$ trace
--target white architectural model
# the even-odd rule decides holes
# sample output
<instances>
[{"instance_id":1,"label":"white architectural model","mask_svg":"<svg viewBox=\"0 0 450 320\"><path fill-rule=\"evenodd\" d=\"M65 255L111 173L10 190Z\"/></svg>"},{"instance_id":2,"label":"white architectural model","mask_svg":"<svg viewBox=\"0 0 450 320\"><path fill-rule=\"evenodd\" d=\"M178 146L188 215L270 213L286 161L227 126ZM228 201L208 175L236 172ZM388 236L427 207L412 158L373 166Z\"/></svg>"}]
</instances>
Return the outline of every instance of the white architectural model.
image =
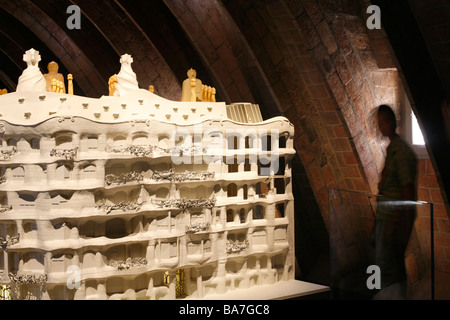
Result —
<instances>
[{"instance_id":1,"label":"white architectural model","mask_svg":"<svg viewBox=\"0 0 450 320\"><path fill-rule=\"evenodd\" d=\"M139 88L131 66L132 58L128 55L121 56L122 67L116 78L114 94L96 99L63 93L47 92L37 65L40 59L38 52L33 50L23 56L28 65L19 81L17 92L0 95L0 242L0 285L17 299L174 299L179 298L202 299L212 294L219 294L263 284L271 284L294 279L294 207L291 189L291 159L295 153L293 146L293 126L284 116L263 121L257 105L243 103L227 105L223 102L216 102L209 87L201 98L197 96L195 77L190 76L191 92L182 94L189 101L171 101Z\"/></svg>"}]
</instances>

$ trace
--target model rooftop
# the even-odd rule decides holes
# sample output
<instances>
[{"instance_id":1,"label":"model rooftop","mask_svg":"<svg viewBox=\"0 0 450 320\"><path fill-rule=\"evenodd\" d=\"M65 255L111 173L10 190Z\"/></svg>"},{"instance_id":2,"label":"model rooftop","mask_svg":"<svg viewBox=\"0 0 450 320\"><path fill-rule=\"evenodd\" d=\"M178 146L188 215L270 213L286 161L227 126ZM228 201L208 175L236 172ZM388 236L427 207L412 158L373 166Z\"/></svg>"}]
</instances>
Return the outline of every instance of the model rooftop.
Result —
<instances>
[{"instance_id":1,"label":"model rooftop","mask_svg":"<svg viewBox=\"0 0 450 320\"><path fill-rule=\"evenodd\" d=\"M80 117L99 122L115 122L134 121L154 119L159 121L186 124L213 118L216 119L227 118L238 122L249 123L263 122L258 105L244 103L228 105L224 102L215 102L215 88L204 85L196 76L195 70L191 69L187 72L188 77L183 83L181 101L175 101L163 98L153 93L152 86L148 90L140 88L136 76L131 67L133 60L129 54L122 55L120 61L121 65L120 72L111 76L108 83L109 89L109 95L98 98L92 98L80 96L73 94L73 77L70 73L67 77L67 94L63 75L58 72L58 66L54 61L48 65L49 73L43 75L39 68L40 55L38 51L31 49L24 54L24 60L27 64L27 68L23 72L19 79L16 92L0 95L0 119L8 119L8 122L23 125L34 125L54 117L67 118Z\"/></svg>"}]
</instances>

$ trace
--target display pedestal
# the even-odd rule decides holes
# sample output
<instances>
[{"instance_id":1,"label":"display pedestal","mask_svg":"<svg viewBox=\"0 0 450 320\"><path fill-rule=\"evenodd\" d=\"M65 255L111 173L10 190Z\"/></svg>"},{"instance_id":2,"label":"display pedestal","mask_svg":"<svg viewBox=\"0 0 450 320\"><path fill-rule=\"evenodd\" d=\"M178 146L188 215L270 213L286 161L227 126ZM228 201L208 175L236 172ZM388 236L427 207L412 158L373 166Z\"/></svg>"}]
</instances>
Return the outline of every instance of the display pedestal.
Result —
<instances>
[{"instance_id":1,"label":"display pedestal","mask_svg":"<svg viewBox=\"0 0 450 320\"><path fill-rule=\"evenodd\" d=\"M271 285L261 285L246 289L235 289L223 294L213 294L205 296L202 300L281 300L290 299L330 291L329 287L312 283L296 280L292 280L288 281L284 281Z\"/></svg>"}]
</instances>

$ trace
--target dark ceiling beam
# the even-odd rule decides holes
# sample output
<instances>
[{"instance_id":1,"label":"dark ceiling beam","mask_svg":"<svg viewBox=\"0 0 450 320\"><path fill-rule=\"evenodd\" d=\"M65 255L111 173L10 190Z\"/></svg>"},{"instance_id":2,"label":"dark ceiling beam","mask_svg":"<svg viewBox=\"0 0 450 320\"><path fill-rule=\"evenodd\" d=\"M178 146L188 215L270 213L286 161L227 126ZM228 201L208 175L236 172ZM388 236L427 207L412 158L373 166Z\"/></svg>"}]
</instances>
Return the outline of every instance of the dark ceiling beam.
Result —
<instances>
[{"instance_id":1,"label":"dark ceiling beam","mask_svg":"<svg viewBox=\"0 0 450 320\"><path fill-rule=\"evenodd\" d=\"M6 88L10 92L15 92L17 84L17 80L20 75L22 70L18 68L14 61L11 60L9 56L5 55L4 51L0 49L0 60L1 64L0 73L0 89ZM0 38L0 43L2 40Z\"/></svg>"},{"instance_id":2,"label":"dark ceiling beam","mask_svg":"<svg viewBox=\"0 0 450 320\"><path fill-rule=\"evenodd\" d=\"M21 46L10 37L10 35L5 33L4 30L0 29L0 42L2 45L0 49L8 59L8 60L12 62L17 69L22 70L24 69L25 63L23 60L23 55L26 50L28 50ZM2 61L3 66L4 61Z\"/></svg>"},{"instance_id":3,"label":"dark ceiling beam","mask_svg":"<svg viewBox=\"0 0 450 320\"><path fill-rule=\"evenodd\" d=\"M8 91L8 92L12 92L16 90L17 82L19 78L24 67L23 57L24 49L13 40L9 35L4 33L4 31L0 26L0 42L2 45L0 48L0 80L4 85Z\"/></svg>"}]
</instances>

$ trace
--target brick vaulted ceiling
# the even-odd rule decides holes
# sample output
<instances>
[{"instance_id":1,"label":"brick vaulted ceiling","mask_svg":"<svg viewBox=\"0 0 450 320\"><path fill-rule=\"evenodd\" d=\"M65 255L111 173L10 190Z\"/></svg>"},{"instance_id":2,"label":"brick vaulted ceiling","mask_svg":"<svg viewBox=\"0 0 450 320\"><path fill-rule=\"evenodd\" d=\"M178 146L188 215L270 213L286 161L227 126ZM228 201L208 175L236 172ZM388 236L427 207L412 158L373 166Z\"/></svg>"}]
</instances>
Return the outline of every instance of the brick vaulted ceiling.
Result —
<instances>
[{"instance_id":1,"label":"brick vaulted ceiling","mask_svg":"<svg viewBox=\"0 0 450 320\"><path fill-rule=\"evenodd\" d=\"M387 28L370 30L366 26L368 0L151 0L0 0L0 87L13 91L25 64L22 60L23 53L30 48L39 49L42 59L40 65L44 72L48 63L53 60L60 64L60 73L74 75L75 94L96 97L107 94L109 77L120 70L119 57L127 52L135 59L132 65L142 89L154 84L156 94L177 101L181 96L181 85L189 68L195 68L199 79L217 89L217 100L229 102L251 102L259 104L265 118L284 114L295 126L297 155L294 161L294 188L297 207L309 208L308 212L297 217L305 232L298 234L299 251L327 249L328 188L338 188L375 193L385 154L373 120L373 110L381 103L391 104L398 112L401 105L400 86L405 88L429 139L429 151L440 182L443 198L448 199L450 175L448 150L438 104L450 92L448 55L442 60L443 49L428 50L427 39L418 31L408 37L402 37L395 32L401 23L423 25L411 15L395 16L395 10L407 10L391 7L400 1L372 1L381 6L383 23ZM66 11L69 5L78 5L82 12L81 29L68 30L66 24L69 15ZM423 12L424 6L448 5L449 1L417 1L408 1ZM414 53L404 54L412 40L423 56L416 56L423 64L418 72ZM419 81L424 72L429 75L427 83ZM301 243L316 243L315 249ZM301 267L308 269L307 262L300 261ZM427 91L420 89L421 84L427 86ZM434 98L426 99L429 92ZM446 63L441 70L439 63Z\"/></svg>"}]
</instances>

